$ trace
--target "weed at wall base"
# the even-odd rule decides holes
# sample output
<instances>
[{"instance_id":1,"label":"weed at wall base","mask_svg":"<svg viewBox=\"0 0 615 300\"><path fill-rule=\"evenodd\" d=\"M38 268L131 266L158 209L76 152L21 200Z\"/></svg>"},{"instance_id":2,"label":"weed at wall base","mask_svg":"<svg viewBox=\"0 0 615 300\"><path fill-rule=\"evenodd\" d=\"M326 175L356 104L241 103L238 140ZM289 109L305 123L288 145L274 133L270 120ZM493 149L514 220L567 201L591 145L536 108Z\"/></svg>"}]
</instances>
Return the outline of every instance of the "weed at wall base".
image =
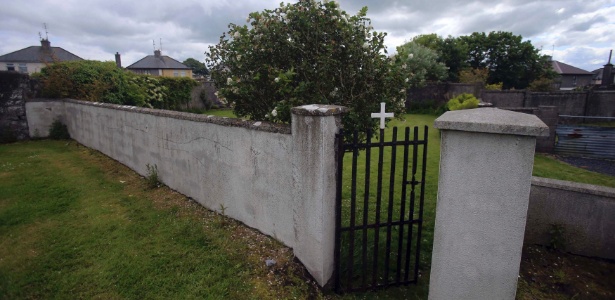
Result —
<instances>
[{"instance_id":1,"label":"weed at wall base","mask_svg":"<svg viewBox=\"0 0 615 300\"><path fill-rule=\"evenodd\" d=\"M64 124L59 120L55 120L51 125L50 129L49 130L49 138L55 140L66 140L71 138L66 125Z\"/></svg>"},{"instance_id":2,"label":"weed at wall base","mask_svg":"<svg viewBox=\"0 0 615 300\"><path fill-rule=\"evenodd\" d=\"M158 173L157 166L155 163L154 165L146 164L147 170L147 172L146 179L148 187L151 189L157 188L161 186L161 182Z\"/></svg>"}]
</instances>

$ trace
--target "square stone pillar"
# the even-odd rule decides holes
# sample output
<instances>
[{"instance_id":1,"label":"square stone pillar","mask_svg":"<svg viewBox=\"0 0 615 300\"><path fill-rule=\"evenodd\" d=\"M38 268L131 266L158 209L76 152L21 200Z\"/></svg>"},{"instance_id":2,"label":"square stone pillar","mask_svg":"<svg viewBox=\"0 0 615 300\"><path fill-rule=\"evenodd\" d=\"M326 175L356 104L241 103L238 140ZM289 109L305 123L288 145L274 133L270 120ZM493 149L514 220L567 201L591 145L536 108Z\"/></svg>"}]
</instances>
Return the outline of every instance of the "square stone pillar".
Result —
<instances>
[{"instance_id":1,"label":"square stone pillar","mask_svg":"<svg viewBox=\"0 0 615 300\"><path fill-rule=\"evenodd\" d=\"M536 137L548 135L549 129L537 116L492 108L475 109L447 112L435 121L435 127L441 130L440 169L432 262L429 289L429 299L511 299L515 298L530 192Z\"/></svg>"},{"instance_id":2,"label":"square stone pillar","mask_svg":"<svg viewBox=\"0 0 615 300\"><path fill-rule=\"evenodd\" d=\"M331 278L334 270L335 218L336 178L337 165L335 136L341 128L341 115L348 110L344 107L329 105L306 105L299 107L292 108L292 155L294 191L294 218L296 242L293 249L296 256L305 266L321 287L326 285Z\"/></svg>"}]
</instances>

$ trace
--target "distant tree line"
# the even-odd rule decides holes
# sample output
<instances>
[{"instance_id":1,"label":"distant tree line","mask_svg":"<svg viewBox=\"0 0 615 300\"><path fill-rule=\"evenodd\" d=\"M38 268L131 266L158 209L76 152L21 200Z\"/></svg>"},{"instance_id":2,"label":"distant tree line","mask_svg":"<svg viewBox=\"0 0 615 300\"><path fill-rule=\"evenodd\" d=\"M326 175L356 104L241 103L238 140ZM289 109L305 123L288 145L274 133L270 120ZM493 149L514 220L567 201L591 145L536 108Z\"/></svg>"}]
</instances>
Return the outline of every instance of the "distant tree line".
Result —
<instances>
[{"instance_id":1,"label":"distant tree line","mask_svg":"<svg viewBox=\"0 0 615 300\"><path fill-rule=\"evenodd\" d=\"M486 84L496 85L501 84L502 89L524 89L530 86L535 81L547 81L556 75L552 70L548 57L539 54L539 50L532 45L530 41L523 41L522 36L510 32L494 31L487 34L483 32L475 32L469 35L456 37L451 36L444 38L434 33L416 36L408 44L416 44L430 49L436 52L438 56L437 61L448 67L446 80L453 82L466 82L481 81Z\"/></svg>"}]
</instances>

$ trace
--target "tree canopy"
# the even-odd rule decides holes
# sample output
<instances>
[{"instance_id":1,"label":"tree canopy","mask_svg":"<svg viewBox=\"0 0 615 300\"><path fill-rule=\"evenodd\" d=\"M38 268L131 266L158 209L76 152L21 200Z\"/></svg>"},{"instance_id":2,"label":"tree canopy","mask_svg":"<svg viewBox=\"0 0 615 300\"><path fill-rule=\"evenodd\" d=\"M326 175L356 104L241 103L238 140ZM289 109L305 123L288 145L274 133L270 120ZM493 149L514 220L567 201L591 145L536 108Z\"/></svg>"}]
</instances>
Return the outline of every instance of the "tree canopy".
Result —
<instances>
[{"instance_id":1,"label":"tree canopy","mask_svg":"<svg viewBox=\"0 0 615 300\"><path fill-rule=\"evenodd\" d=\"M209 74L209 72L205 64L205 63L199 61L193 58L189 58L184 61L183 60L183 64L192 69L194 75L196 75L205 76Z\"/></svg>"},{"instance_id":2,"label":"tree canopy","mask_svg":"<svg viewBox=\"0 0 615 300\"><path fill-rule=\"evenodd\" d=\"M541 56L538 49L533 46L530 41L523 41L522 36L510 32L496 31L487 34L483 32L475 32L466 36L443 38L435 34L428 34L416 36L411 41L437 51L439 56L438 61L443 63L449 68L448 75L448 81L460 81L460 73L476 72L475 70L488 70L487 84L495 84L502 83L505 89L515 88L520 89L528 87L531 82L543 77L551 77L551 69L546 56Z\"/></svg>"},{"instance_id":3,"label":"tree canopy","mask_svg":"<svg viewBox=\"0 0 615 300\"><path fill-rule=\"evenodd\" d=\"M276 9L250 13L246 21L249 25L229 24L229 30L222 35L218 44L210 47L206 60L220 97L230 103L238 116L277 122L291 122L290 108L305 104L329 104L342 105L350 108L350 112L343 116L344 128L362 130L377 127L377 122L369 116L371 112L378 111L380 102L385 102L388 110L400 114L405 111L406 89L412 81L412 74L404 63L387 56L384 44L385 33L373 31L370 19L366 17L367 6L356 15L350 15L341 9L338 3L333 1L322 2L310 0L289 4L282 4Z\"/></svg>"}]
</instances>

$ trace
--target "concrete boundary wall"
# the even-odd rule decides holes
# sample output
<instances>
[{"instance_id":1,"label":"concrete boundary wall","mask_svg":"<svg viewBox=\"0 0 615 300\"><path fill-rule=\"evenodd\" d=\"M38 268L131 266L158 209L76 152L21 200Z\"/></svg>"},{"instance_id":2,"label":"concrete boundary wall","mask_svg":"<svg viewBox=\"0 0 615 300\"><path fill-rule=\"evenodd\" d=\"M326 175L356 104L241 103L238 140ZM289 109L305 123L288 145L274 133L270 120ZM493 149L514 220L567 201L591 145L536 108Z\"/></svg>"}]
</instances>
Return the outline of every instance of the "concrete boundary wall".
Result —
<instances>
[{"instance_id":1,"label":"concrete boundary wall","mask_svg":"<svg viewBox=\"0 0 615 300\"><path fill-rule=\"evenodd\" d=\"M549 246L552 235L551 231L554 225L559 226L563 231L563 238L566 251L580 255L610 259L615 259L615 198L615 188L537 177L533 177L532 182L525 235L525 243Z\"/></svg>"},{"instance_id":2,"label":"concrete boundary wall","mask_svg":"<svg viewBox=\"0 0 615 300\"><path fill-rule=\"evenodd\" d=\"M38 99L26 103L30 134L47 132L54 119L61 119L67 126L72 138L83 145L98 150L143 175L147 174L146 164L156 165L161 179L167 186L197 201L211 210L219 211L224 206L226 215L275 238L293 249L295 253L321 286L326 284L333 273L335 181L335 135L339 129L343 107L318 105L294 108L292 134L290 126L194 114L71 100L47 101Z\"/></svg>"}]
</instances>

